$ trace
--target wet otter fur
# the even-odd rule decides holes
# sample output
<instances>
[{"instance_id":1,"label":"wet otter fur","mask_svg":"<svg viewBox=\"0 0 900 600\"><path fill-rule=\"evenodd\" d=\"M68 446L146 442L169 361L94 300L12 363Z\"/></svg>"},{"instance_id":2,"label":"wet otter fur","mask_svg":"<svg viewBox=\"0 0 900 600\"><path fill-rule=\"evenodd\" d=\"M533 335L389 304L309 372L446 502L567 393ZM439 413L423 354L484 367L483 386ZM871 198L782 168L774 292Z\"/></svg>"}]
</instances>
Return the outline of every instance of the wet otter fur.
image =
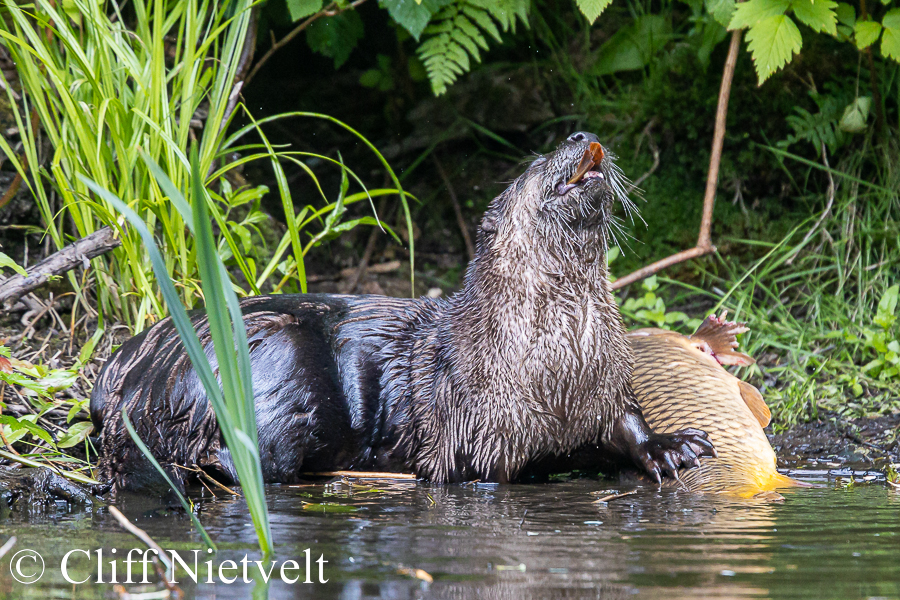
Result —
<instances>
[{"instance_id":1,"label":"wet otter fur","mask_svg":"<svg viewBox=\"0 0 900 600\"><path fill-rule=\"evenodd\" d=\"M587 446L594 454L630 460L659 480L661 473L676 478L678 468L698 465L698 456L714 453L704 433L694 430L658 436L647 426L630 384L633 358L609 285L605 257L614 200L627 202L621 174L608 154L577 182L574 173L596 135L578 132L551 153L537 158L488 208L478 233L476 257L468 267L461 291L444 300L308 294L252 297L241 302L249 339L263 475L266 482L294 482L305 472L342 469L409 471L434 482L513 481L544 460L564 467L567 455ZM234 481L237 477L210 404L170 321L166 319L122 345L101 372L91 398L91 414L101 440L101 474L120 488L140 489L159 484L156 474L130 439L120 414L125 409L147 447L181 486L192 474L176 466L198 466ZM194 325L211 361L215 361L205 316L193 315Z\"/></svg>"}]
</instances>

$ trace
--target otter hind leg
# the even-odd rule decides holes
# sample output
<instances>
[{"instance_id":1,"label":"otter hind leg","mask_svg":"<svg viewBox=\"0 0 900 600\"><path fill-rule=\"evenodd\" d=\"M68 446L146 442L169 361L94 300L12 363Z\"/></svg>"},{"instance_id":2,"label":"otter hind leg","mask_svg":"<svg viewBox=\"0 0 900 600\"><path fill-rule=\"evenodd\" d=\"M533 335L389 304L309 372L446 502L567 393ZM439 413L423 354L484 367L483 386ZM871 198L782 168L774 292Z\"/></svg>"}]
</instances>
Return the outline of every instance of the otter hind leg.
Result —
<instances>
[{"instance_id":1,"label":"otter hind leg","mask_svg":"<svg viewBox=\"0 0 900 600\"><path fill-rule=\"evenodd\" d=\"M260 339L251 352L259 448L265 481L287 483L296 481L302 472L341 469L356 453L358 444L353 430L340 372L330 340L319 323L306 323L302 320Z\"/></svg>"}]
</instances>

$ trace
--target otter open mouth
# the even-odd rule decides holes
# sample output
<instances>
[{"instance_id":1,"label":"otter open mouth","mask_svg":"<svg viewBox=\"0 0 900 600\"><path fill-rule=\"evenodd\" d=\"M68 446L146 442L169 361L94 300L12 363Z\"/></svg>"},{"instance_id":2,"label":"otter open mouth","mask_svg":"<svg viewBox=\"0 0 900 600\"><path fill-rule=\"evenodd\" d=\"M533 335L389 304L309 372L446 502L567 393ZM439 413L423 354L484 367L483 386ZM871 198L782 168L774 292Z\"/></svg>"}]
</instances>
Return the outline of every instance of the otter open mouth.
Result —
<instances>
[{"instance_id":1,"label":"otter open mouth","mask_svg":"<svg viewBox=\"0 0 900 600\"><path fill-rule=\"evenodd\" d=\"M575 187L586 179L598 178L603 179L604 177L601 172L593 170L594 167L600 164L604 156L604 152L600 143L592 142L586 150L573 175L566 183L559 183L556 190L559 195L563 195Z\"/></svg>"}]
</instances>

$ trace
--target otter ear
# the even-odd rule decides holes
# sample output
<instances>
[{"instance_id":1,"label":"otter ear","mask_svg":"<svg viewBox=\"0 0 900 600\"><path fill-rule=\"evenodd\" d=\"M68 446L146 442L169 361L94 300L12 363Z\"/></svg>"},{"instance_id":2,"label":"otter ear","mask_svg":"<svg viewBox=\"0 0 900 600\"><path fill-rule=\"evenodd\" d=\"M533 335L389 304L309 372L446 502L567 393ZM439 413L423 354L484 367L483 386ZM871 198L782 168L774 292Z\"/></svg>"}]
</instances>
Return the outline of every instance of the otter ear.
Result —
<instances>
[{"instance_id":1,"label":"otter ear","mask_svg":"<svg viewBox=\"0 0 900 600\"><path fill-rule=\"evenodd\" d=\"M483 218L480 227L483 232L488 233L496 233L497 229L497 224L495 216L488 213L486 213Z\"/></svg>"}]
</instances>

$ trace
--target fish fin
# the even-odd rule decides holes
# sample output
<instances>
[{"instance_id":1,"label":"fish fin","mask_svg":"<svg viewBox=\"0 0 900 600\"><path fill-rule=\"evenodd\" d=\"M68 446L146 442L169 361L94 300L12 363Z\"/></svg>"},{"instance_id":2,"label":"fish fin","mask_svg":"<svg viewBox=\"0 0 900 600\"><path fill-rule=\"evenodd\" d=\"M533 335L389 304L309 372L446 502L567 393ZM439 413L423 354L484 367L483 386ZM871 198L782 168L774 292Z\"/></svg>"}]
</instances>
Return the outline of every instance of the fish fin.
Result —
<instances>
[{"instance_id":1,"label":"fish fin","mask_svg":"<svg viewBox=\"0 0 900 600\"><path fill-rule=\"evenodd\" d=\"M788 476L777 473L772 477L770 484L770 488L802 487L816 487L815 485L794 479Z\"/></svg>"},{"instance_id":2,"label":"fish fin","mask_svg":"<svg viewBox=\"0 0 900 600\"><path fill-rule=\"evenodd\" d=\"M712 355L721 365L733 365L748 366L754 364L755 360L747 354L736 351L738 344L736 335L750 330L745 323L739 323L726 320L727 311L723 311L721 316L710 315L690 338L700 350Z\"/></svg>"},{"instance_id":3,"label":"fish fin","mask_svg":"<svg viewBox=\"0 0 900 600\"><path fill-rule=\"evenodd\" d=\"M761 427L765 428L771 422L771 413L760 392L752 385L743 381L739 381L740 392L742 398L752 413L759 423Z\"/></svg>"},{"instance_id":4,"label":"fish fin","mask_svg":"<svg viewBox=\"0 0 900 600\"><path fill-rule=\"evenodd\" d=\"M785 500L784 496L776 492L771 490L766 490L753 495L752 498L769 502L784 502Z\"/></svg>"}]
</instances>

